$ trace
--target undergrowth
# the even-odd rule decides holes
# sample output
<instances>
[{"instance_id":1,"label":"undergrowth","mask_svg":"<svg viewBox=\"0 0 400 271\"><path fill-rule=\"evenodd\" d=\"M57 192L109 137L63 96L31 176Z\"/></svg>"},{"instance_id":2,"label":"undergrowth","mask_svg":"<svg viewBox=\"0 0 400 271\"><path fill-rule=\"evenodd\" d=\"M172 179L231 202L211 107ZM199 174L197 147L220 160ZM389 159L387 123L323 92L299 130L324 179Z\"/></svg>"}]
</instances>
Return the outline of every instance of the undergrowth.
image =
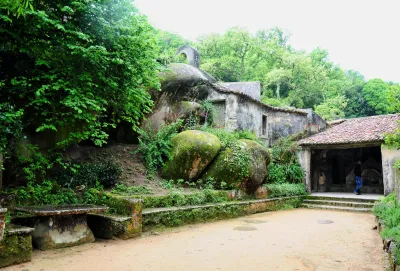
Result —
<instances>
[{"instance_id":1,"label":"undergrowth","mask_svg":"<svg viewBox=\"0 0 400 271\"><path fill-rule=\"evenodd\" d=\"M307 195L306 189L304 184L298 184L285 183L281 184L266 184L262 186L265 187L268 192L268 197L271 198L279 197L298 196Z\"/></svg>"},{"instance_id":2,"label":"undergrowth","mask_svg":"<svg viewBox=\"0 0 400 271\"><path fill-rule=\"evenodd\" d=\"M373 212L378 218L382 220L385 229L381 232L381 236L386 239L392 239L395 241L396 245L395 251L394 251L396 259L396 264L400 264L400 209L398 205L398 201L395 193L391 193L391 194L384 198L373 207Z\"/></svg>"}]
</instances>

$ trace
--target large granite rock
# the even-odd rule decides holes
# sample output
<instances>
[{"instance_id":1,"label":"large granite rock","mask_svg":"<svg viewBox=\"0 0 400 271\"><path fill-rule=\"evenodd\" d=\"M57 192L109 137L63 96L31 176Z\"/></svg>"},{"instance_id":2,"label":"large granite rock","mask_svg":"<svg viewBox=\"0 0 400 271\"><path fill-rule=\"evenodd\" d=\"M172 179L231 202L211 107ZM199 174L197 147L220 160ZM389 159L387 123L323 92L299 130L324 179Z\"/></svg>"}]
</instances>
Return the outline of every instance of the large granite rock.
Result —
<instances>
[{"instance_id":1,"label":"large granite rock","mask_svg":"<svg viewBox=\"0 0 400 271\"><path fill-rule=\"evenodd\" d=\"M163 174L165 178L174 179L195 180L220 151L221 145L220 140L216 136L206 132L192 130L188 130L179 134L172 139L173 146L172 153L172 159L164 166Z\"/></svg>"},{"instance_id":2,"label":"large granite rock","mask_svg":"<svg viewBox=\"0 0 400 271\"><path fill-rule=\"evenodd\" d=\"M224 182L229 186L233 186L244 189L248 193L254 193L259 186L263 183L267 175L267 167L270 161L270 155L267 148L254 141L250 140L242 139L234 147L228 148L220 153L203 173L200 179L207 180L212 180L220 185Z\"/></svg>"},{"instance_id":3,"label":"large granite rock","mask_svg":"<svg viewBox=\"0 0 400 271\"><path fill-rule=\"evenodd\" d=\"M141 127L150 127L157 132L163 125L174 122L180 118L184 118L194 110L199 108L199 102L207 99L210 89L210 84L216 82L216 79L204 71L190 65L179 63L169 64L166 70L160 73L161 91L151 91L152 98L154 102L154 106L151 114L149 114L143 122Z\"/></svg>"}]
</instances>

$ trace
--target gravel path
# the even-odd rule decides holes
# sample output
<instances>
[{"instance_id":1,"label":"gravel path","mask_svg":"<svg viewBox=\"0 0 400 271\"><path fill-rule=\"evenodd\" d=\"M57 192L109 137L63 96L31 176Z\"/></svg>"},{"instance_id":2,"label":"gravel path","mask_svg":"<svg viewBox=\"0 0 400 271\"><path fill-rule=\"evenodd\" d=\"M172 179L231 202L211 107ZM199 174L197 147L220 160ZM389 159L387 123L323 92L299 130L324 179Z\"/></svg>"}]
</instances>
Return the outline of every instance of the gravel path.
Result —
<instances>
[{"instance_id":1,"label":"gravel path","mask_svg":"<svg viewBox=\"0 0 400 271\"><path fill-rule=\"evenodd\" d=\"M175 271L188 270L302 270L384 270L384 255L379 235L374 229L374 215L320 210L297 209L289 211L269 212L220 222L181 227L158 235L149 236L134 240L120 240L102 241L77 247L43 252L35 250L32 262L3 269L4 270L46 271L61 270L87 271L104 270L171 270ZM317 220L332 220L333 224L319 224Z\"/></svg>"}]
</instances>

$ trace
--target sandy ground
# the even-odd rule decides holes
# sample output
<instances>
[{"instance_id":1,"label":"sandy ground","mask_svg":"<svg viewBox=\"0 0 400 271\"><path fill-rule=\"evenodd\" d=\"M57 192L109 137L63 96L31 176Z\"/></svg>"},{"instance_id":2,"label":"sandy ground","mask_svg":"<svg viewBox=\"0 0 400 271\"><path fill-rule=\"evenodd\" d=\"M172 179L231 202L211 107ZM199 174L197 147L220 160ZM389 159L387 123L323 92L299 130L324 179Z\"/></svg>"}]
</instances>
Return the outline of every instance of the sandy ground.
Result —
<instances>
[{"instance_id":1,"label":"sandy ground","mask_svg":"<svg viewBox=\"0 0 400 271\"><path fill-rule=\"evenodd\" d=\"M102 241L77 247L43 252L35 250L32 262L3 269L5 270L43 271L55 270L153 270L260 270L384 270L385 261L380 238L374 227L374 218L372 214L364 214L317 210L299 209L295 210L264 213L226 221L181 227L168 232L132 240L120 240ZM334 220L333 224L319 224L317 220Z\"/></svg>"}]
</instances>

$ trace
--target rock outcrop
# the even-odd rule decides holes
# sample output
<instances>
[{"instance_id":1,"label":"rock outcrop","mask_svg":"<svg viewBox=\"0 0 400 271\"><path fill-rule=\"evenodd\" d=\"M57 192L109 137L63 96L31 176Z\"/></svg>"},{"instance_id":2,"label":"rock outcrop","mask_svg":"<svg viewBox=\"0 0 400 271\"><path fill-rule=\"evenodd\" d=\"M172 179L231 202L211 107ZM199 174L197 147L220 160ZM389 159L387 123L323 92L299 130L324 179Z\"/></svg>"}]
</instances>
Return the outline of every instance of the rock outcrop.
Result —
<instances>
[{"instance_id":1,"label":"rock outcrop","mask_svg":"<svg viewBox=\"0 0 400 271\"><path fill-rule=\"evenodd\" d=\"M192 180L196 180L202 172L217 155L220 150L221 146L220 140L216 136L206 132L192 130L188 130L179 134L172 139L173 146L172 153L172 159L164 166L163 175L165 178L177 180L177 179Z\"/></svg>"},{"instance_id":2,"label":"rock outcrop","mask_svg":"<svg viewBox=\"0 0 400 271\"><path fill-rule=\"evenodd\" d=\"M253 193L262 183L265 179L267 174L267 167L270 161L270 155L267 148L254 141L250 140L242 139L234 146L226 149L218 154L218 155L210 165L203 173L200 178L203 180L212 180L220 185L224 182L229 186L233 186L245 189L247 193Z\"/></svg>"}]
</instances>

